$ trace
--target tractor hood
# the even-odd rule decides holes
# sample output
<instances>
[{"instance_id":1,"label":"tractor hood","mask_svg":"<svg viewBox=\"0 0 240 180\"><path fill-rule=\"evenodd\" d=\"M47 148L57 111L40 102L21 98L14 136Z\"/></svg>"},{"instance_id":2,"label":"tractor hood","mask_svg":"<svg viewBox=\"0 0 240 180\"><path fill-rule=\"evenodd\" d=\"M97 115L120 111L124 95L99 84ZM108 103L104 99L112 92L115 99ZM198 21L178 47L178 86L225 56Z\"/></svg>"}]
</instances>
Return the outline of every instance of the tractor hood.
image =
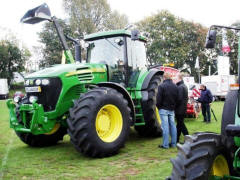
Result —
<instances>
[{"instance_id":1,"label":"tractor hood","mask_svg":"<svg viewBox=\"0 0 240 180\"><path fill-rule=\"evenodd\" d=\"M26 79L31 78L36 78L53 77L58 77L64 75L69 76L77 74L79 71L83 71L102 72L106 72L106 65L100 64L93 64L87 63L85 64L66 64L56 65L52 67L44 69L28 75L28 76L25 77Z\"/></svg>"}]
</instances>

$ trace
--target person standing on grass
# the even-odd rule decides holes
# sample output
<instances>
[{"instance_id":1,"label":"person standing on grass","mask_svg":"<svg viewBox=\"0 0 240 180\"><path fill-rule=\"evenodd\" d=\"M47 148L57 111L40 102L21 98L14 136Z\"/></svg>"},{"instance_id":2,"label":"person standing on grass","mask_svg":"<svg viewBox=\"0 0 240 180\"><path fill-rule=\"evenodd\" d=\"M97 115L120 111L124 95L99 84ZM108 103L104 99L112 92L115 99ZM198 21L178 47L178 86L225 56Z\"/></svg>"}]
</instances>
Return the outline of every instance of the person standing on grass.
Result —
<instances>
[{"instance_id":1,"label":"person standing on grass","mask_svg":"<svg viewBox=\"0 0 240 180\"><path fill-rule=\"evenodd\" d=\"M183 75L181 72L178 76L178 82L176 83L178 90L178 98L177 105L175 111L176 118L177 124L177 142L179 142L180 136L182 132L184 136L189 134L187 129L184 123L184 119L187 109L188 95L188 91L187 87L184 83L183 79Z\"/></svg>"},{"instance_id":2,"label":"person standing on grass","mask_svg":"<svg viewBox=\"0 0 240 180\"><path fill-rule=\"evenodd\" d=\"M167 72L165 72L163 76L164 80L162 84L158 87L157 102L157 106L159 110L159 114L161 119L161 123L163 134L163 144L158 147L168 149L169 145L172 147L176 147L177 136L176 125L175 127L174 116L174 111L176 107L176 103L178 98L178 91L177 86L173 83L171 78L171 74ZM170 145L169 142L169 132L170 131L171 139L171 143Z\"/></svg>"},{"instance_id":3,"label":"person standing on grass","mask_svg":"<svg viewBox=\"0 0 240 180\"><path fill-rule=\"evenodd\" d=\"M200 85L201 94L197 101L201 103L202 113L204 118L204 122L209 123L211 122L210 104L213 100L213 98L212 94L210 90L206 88L206 86L202 84L203 85Z\"/></svg>"}]
</instances>

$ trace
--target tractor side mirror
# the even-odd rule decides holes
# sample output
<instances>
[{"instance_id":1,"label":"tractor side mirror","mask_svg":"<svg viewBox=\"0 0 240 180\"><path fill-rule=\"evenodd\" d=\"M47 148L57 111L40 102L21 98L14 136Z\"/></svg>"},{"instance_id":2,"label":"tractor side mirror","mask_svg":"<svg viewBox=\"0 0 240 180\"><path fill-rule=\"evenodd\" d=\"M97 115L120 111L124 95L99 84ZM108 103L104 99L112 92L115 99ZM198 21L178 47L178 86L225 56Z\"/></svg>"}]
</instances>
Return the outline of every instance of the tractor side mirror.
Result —
<instances>
[{"instance_id":1,"label":"tractor side mirror","mask_svg":"<svg viewBox=\"0 0 240 180\"><path fill-rule=\"evenodd\" d=\"M35 24L45 20L47 20L51 21L51 13L49 8L47 4L45 3L37 7L27 11L27 13L21 18L20 22L30 24Z\"/></svg>"},{"instance_id":2,"label":"tractor side mirror","mask_svg":"<svg viewBox=\"0 0 240 180\"><path fill-rule=\"evenodd\" d=\"M208 33L206 40L206 42L205 47L208 48L214 48L215 47L216 37L216 33L218 33L214 30L209 30Z\"/></svg>"},{"instance_id":3,"label":"tractor side mirror","mask_svg":"<svg viewBox=\"0 0 240 180\"><path fill-rule=\"evenodd\" d=\"M131 33L131 40L139 40L139 38L140 32L137 30L132 30Z\"/></svg>"}]
</instances>

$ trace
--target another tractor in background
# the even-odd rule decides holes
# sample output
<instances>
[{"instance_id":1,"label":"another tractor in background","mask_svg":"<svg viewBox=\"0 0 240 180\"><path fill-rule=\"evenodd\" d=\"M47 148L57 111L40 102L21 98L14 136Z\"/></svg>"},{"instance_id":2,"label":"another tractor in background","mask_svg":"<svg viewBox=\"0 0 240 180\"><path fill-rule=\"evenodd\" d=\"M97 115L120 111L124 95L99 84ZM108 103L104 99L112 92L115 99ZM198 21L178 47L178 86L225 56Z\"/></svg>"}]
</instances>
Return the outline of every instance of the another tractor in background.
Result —
<instances>
[{"instance_id":1,"label":"another tractor in background","mask_svg":"<svg viewBox=\"0 0 240 180\"><path fill-rule=\"evenodd\" d=\"M240 78L238 78L238 84L231 87L235 89L232 89L228 94L224 106L222 117L221 128L221 134L212 133L208 132L202 132L196 133L192 135L185 136L185 141L183 145L179 144L177 145L178 151L177 157L171 160L173 166L172 173L170 179L175 180L222 180L226 179L231 180L240 180L240 92L239 88L240 82ZM240 31L240 28L222 26L218 26L214 25L210 29L207 37L206 48L214 48L216 39L217 29L222 29L222 28L236 31ZM240 68L240 39L239 37L238 52L238 68ZM238 69L238 77L240 77L240 69Z\"/></svg>"}]
</instances>

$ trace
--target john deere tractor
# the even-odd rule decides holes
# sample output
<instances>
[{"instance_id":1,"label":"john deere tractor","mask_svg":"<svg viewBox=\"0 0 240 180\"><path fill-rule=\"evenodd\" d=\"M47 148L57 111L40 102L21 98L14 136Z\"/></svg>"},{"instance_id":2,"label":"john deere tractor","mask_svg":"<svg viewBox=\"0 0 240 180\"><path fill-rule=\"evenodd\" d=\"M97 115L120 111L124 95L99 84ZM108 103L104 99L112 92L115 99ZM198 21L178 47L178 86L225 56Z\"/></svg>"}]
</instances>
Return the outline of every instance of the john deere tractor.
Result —
<instances>
[{"instance_id":1,"label":"john deere tractor","mask_svg":"<svg viewBox=\"0 0 240 180\"><path fill-rule=\"evenodd\" d=\"M221 134L211 133L207 132L203 133L196 133L190 136L185 136L185 143L182 145L178 144L178 153L176 158L171 160L173 167L172 173L170 179L173 180L208 180L206 179L214 180L240 180L240 92L239 88L240 80L240 69L238 69L238 82L228 94L225 102L222 116L221 129ZM236 31L240 30L239 28L231 27L220 26L212 25L208 33L206 44L206 48L214 48L216 40L217 29L228 29ZM240 68L240 39L239 37L238 50L238 68Z\"/></svg>"},{"instance_id":2,"label":"john deere tractor","mask_svg":"<svg viewBox=\"0 0 240 180\"><path fill-rule=\"evenodd\" d=\"M145 47L146 39L136 30L131 31L125 30L117 30L92 34L85 36L84 38L87 49L87 57L85 63L81 62L80 43L75 39L64 35L56 17L52 17L48 5L44 4L28 11L20 21L24 23L33 24L46 20L52 22L55 27L61 42L67 62L67 64L56 65L34 73L25 77L25 87L26 95L23 97L15 96L14 100L10 99L7 102L10 114L10 127L14 129L18 137L25 143L31 146L38 147L53 145L62 140L64 135L68 133L72 143L77 150L90 157L101 157L110 156L117 153L124 145L129 133L130 126L134 126L136 131L141 135L146 136L161 136L160 120L156 106L156 102L157 88L161 82L162 71L147 66ZM75 60L66 41L67 38L75 43Z\"/></svg>"}]
</instances>

